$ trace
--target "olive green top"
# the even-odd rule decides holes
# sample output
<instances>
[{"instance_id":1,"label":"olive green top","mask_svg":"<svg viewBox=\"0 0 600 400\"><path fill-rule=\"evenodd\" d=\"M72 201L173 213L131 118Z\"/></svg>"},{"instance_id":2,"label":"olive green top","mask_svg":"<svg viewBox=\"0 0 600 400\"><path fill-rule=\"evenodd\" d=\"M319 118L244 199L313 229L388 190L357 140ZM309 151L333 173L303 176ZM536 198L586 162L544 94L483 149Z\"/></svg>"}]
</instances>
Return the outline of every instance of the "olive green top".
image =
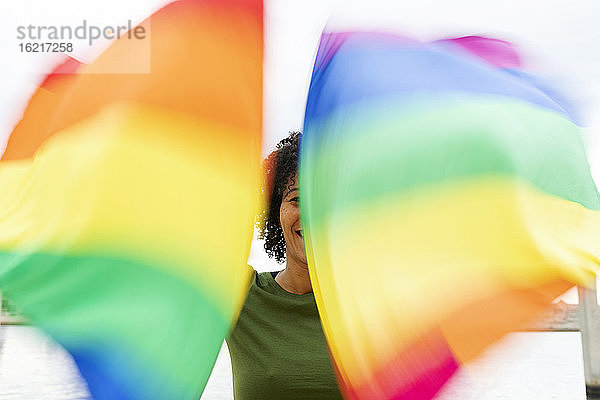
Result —
<instances>
[{"instance_id":1,"label":"olive green top","mask_svg":"<svg viewBox=\"0 0 600 400\"><path fill-rule=\"evenodd\" d=\"M280 287L270 272L255 274L248 295L235 327L227 341L232 362L234 393L234 400L325 400L342 399L335 378L313 293L298 295L290 293Z\"/></svg>"}]
</instances>

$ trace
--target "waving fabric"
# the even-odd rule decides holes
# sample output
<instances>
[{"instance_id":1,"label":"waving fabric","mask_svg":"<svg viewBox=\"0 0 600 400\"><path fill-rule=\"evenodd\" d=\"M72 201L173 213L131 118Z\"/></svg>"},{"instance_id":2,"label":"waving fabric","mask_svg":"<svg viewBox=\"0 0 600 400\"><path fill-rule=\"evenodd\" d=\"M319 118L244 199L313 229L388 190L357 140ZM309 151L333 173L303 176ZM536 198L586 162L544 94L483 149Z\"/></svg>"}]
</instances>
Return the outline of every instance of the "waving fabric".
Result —
<instances>
[{"instance_id":1,"label":"waving fabric","mask_svg":"<svg viewBox=\"0 0 600 400\"><path fill-rule=\"evenodd\" d=\"M223 341L244 300L250 276L246 265L259 199L262 114L262 2L253 0L185 0L170 4L139 25L147 32L144 39L122 36L89 66L69 60L49 76L36 92L11 136L0 163L0 288L34 324L45 330L72 354L95 399L197 399L202 392ZM132 68L145 73L118 73Z\"/></svg>"},{"instance_id":2,"label":"waving fabric","mask_svg":"<svg viewBox=\"0 0 600 400\"><path fill-rule=\"evenodd\" d=\"M590 282L600 263L600 200L589 170L577 125L569 107L550 91L532 83L512 46L505 42L477 37L426 43L388 34L355 32L323 34L310 84L301 149L300 174L301 212L310 271L324 328L342 387L348 399L430 399L462 364L469 361L505 333L536 315L573 284Z\"/></svg>"}]
</instances>

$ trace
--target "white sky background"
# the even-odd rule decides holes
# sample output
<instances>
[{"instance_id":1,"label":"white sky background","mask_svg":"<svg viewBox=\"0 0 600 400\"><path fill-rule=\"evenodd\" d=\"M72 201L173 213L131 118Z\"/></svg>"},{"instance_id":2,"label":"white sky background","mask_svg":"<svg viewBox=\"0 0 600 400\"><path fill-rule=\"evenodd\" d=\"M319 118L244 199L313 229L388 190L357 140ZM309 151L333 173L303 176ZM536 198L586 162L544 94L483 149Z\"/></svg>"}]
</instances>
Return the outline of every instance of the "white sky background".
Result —
<instances>
[{"instance_id":1,"label":"white sky background","mask_svg":"<svg viewBox=\"0 0 600 400\"><path fill-rule=\"evenodd\" d=\"M265 7L265 88L264 153L268 152L290 129L301 129L306 95L313 60L320 33L328 20L331 28L352 28L394 31L426 40L442 37L475 34L492 36L513 41L525 57L525 63L533 70L550 77L580 102L587 122L586 137L590 159L596 180L600 183L600 0L504 0L500 1L460 0L449 1L437 0L403 1L399 0L267 0ZM169 1L161 0L114 0L92 1L70 0L21 0L0 2L0 51L3 61L0 65L0 144L4 142L40 79L40 74L47 72L58 60L47 55L20 54L16 37L16 27L20 25L80 25L84 17L91 25L119 25L131 20L138 22ZM260 270L277 268L255 247L250 258ZM94 50L79 45L74 56L88 62L108 43L101 43Z\"/></svg>"}]
</instances>

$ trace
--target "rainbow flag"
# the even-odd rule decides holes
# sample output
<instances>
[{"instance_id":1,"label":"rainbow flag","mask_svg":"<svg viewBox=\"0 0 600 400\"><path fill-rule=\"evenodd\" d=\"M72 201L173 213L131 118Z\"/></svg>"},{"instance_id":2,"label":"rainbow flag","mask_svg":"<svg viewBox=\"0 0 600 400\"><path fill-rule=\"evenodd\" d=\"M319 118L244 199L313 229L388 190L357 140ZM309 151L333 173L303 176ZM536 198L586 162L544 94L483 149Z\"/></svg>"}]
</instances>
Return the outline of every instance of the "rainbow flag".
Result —
<instances>
[{"instance_id":1,"label":"rainbow flag","mask_svg":"<svg viewBox=\"0 0 600 400\"><path fill-rule=\"evenodd\" d=\"M591 281L600 264L600 200L590 172L574 115L555 93L548 91L522 69L518 55L507 42L475 37L427 43L388 34L356 32L323 34L310 84L301 149L300 174L301 212L311 277L326 336L346 399L430 399L461 365L473 359L487 346L541 311L569 287Z\"/></svg>"},{"instance_id":2,"label":"rainbow flag","mask_svg":"<svg viewBox=\"0 0 600 400\"><path fill-rule=\"evenodd\" d=\"M250 277L246 262L253 232L253 221L259 206L261 171L263 8L260 0L182 0L164 7L139 25L147 32L144 39L122 36L89 66L68 60L49 76L34 94L17 127L13 130L0 164L0 288L34 324L42 328L71 353L94 399L199 399L221 345L243 303ZM149 73L118 73L132 68ZM149 59L141 56L149 46Z\"/></svg>"}]
</instances>

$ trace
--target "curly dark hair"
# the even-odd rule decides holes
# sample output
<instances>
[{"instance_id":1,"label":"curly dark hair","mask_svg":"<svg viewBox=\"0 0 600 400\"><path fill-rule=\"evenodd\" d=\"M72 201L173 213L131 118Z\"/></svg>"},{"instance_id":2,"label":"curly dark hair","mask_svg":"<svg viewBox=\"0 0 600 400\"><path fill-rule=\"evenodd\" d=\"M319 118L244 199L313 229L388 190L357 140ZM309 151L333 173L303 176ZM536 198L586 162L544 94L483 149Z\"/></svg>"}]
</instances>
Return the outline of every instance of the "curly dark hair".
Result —
<instances>
[{"instance_id":1,"label":"curly dark hair","mask_svg":"<svg viewBox=\"0 0 600 400\"><path fill-rule=\"evenodd\" d=\"M298 162L298 154L301 132L295 131L291 131L287 137L283 139L276 145L276 149L265 159L264 166L266 177L266 182L264 190L268 197L267 201L268 205L267 209L262 212L257 222L259 234L258 237L265 240L264 248L268 256L280 263L286 260L286 245L280 221L280 209L284 192L288 183L296 174Z\"/></svg>"}]
</instances>

